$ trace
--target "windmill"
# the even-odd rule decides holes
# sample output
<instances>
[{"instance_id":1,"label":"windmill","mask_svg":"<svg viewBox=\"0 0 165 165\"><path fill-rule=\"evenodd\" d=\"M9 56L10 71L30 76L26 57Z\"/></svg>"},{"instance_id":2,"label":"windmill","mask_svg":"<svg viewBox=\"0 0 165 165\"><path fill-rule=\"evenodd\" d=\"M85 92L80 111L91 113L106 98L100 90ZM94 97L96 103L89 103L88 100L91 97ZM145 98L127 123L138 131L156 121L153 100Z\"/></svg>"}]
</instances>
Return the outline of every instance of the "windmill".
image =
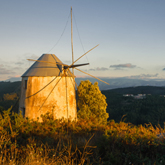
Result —
<instances>
[{"instance_id":1,"label":"windmill","mask_svg":"<svg viewBox=\"0 0 165 165\"><path fill-rule=\"evenodd\" d=\"M73 119L77 118L76 95L75 88L76 83L75 82L74 69L84 73L97 79L105 83L106 83L98 78L87 73L77 68L81 66L87 65L90 63L79 64L75 64L78 60L84 56L92 50L98 46L97 45L85 53L76 60L74 62L73 49L72 24L72 7L71 10L71 35L72 57L72 65L67 65L61 62L57 56L53 54L44 54L37 60L27 59L35 62L22 76L21 94L19 108L22 112L24 116L32 119L37 120L38 117L41 122L40 114L45 114L48 112L53 114L54 118L61 118L63 117L67 119L69 118ZM72 73L70 70L72 67Z\"/></svg>"}]
</instances>

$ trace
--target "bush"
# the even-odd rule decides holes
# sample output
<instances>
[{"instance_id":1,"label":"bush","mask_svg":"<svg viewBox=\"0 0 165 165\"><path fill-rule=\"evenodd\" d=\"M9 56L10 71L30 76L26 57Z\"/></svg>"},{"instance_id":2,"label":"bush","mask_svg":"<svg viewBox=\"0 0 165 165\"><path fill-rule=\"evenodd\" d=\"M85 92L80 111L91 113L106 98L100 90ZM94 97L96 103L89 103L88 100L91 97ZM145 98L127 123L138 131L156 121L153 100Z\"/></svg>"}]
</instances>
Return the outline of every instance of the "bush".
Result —
<instances>
[{"instance_id":1,"label":"bush","mask_svg":"<svg viewBox=\"0 0 165 165\"><path fill-rule=\"evenodd\" d=\"M78 118L85 118L89 119L90 115L91 116L97 120L99 124L106 124L107 120L109 116L107 112L106 114L107 102L106 104L106 99L105 95L103 95L99 89L98 84L96 81L93 85L89 80L85 80L87 81L81 81L80 85L79 85L77 90L78 94L78 107L79 109L78 114Z\"/></svg>"},{"instance_id":2,"label":"bush","mask_svg":"<svg viewBox=\"0 0 165 165\"><path fill-rule=\"evenodd\" d=\"M5 101L9 100L13 100L17 99L17 94L16 93L8 94L9 93L3 95L4 102Z\"/></svg>"}]
</instances>

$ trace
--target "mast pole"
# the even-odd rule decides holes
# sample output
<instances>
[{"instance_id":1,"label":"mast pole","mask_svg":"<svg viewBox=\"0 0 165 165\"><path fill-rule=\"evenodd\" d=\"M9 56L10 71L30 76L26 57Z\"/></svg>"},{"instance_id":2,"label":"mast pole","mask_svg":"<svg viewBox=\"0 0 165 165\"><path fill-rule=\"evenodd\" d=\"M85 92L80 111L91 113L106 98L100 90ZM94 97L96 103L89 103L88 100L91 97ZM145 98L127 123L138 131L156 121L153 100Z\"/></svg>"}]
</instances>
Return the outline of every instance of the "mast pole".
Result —
<instances>
[{"instance_id":1,"label":"mast pole","mask_svg":"<svg viewBox=\"0 0 165 165\"><path fill-rule=\"evenodd\" d=\"M71 8L71 41L72 55L72 64L74 62L74 58L73 47L73 33L72 20L72 6ZM72 68L72 72L74 76L74 68Z\"/></svg>"}]
</instances>

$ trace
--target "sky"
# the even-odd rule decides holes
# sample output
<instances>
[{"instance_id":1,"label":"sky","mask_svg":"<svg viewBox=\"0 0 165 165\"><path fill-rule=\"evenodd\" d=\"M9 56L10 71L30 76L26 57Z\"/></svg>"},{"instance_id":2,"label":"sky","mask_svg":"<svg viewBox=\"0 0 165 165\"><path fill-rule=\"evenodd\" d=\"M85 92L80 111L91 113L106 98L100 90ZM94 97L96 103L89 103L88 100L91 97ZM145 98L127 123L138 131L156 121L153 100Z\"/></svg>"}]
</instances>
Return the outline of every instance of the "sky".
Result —
<instances>
[{"instance_id":1,"label":"sky","mask_svg":"<svg viewBox=\"0 0 165 165\"><path fill-rule=\"evenodd\" d=\"M19 77L34 63L27 60L28 58L36 60L43 54L46 53L55 54L63 63L70 64L72 60L71 39L71 21L70 10L72 5L73 13L73 39L74 59L78 58L86 52L98 44L100 45L91 51L76 63L90 63L90 65L79 68L88 73L98 77L123 77L149 79L165 79L165 0L27 0L29 1L21 0L0 0L0 81L6 80L12 77ZM75 74L78 77L85 76L85 74L76 71Z\"/></svg>"}]
</instances>

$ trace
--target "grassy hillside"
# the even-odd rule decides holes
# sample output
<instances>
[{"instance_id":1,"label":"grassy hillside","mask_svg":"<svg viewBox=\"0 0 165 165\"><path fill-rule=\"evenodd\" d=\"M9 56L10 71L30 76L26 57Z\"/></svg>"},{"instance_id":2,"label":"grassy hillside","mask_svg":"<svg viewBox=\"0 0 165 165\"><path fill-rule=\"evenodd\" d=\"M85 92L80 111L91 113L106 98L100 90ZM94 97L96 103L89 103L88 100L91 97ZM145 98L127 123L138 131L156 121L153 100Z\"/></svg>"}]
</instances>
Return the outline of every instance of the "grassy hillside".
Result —
<instances>
[{"instance_id":1,"label":"grassy hillside","mask_svg":"<svg viewBox=\"0 0 165 165\"><path fill-rule=\"evenodd\" d=\"M0 98L2 98L4 94L11 93L20 93L21 85L21 81L16 81L18 82L0 82Z\"/></svg>"},{"instance_id":2,"label":"grassy hillside","mask_svg":"<svg viewBox=\"0 0 165 165\"><path fill-rule=\"evenodd\" d=\"M120 165L127 164L165 164L165 159L164 155L165 151L165 130L164 126L165 116L165 98L162 96L164 88L158 87L137 87L133 88L130 88L101 91L107 98L108 105L107 110L110 116L107 124L101 126L94 118L84 119L80 119L77 121L54 120L52 116L47 114L48 115L43 116L43 121L42 123L23 118L22 115L13 113L9 115L10 111L2 111L0 106L0 164L24 164L22 165L33 164L57 165L77 164L81 165L98 164ZM18 86L19 82L11 83L1 82L3 86L2 91L0 90L2 98L7 93L20 92ZM134 94L143 93L142 91L147 94L147 91L152 94L141 100L137 100L131 97L123 97L123 94L130 93ZM10 102L15 100L4 100L4 97L0 104L2 106L14 104Z\"/></svg>"},{"instance_id":3,"label":"grassy hillside","mask_svg":"<svg viewBox=\"0 0 165 165\"><path fill-rule=\"evenodd\" d=\"M165 160L164 156L165 150L165 139L162 133L165 133L165 129L158 127L153 127L152 125L138 126L122 122L116 123L112 120L105 125L101 125L97 123L94 118L86 119L81 119L76 122L75 121L55 120L49 115L43 116L43 122L33 121L24 118L20 115L14 114L16 115L9 116L9 111L5 111L2 117L0 114L0 164L20 164L25 165L32 164L41 165L39 164L52 165L66 165L70 164L87 165L91 164L100 165L107 165L142 164L165 164Z\"/></svg>"},{"instance_id":4,"label":"grassy hillside","mask_svg":"<svg viewBox=\"0 0 165 165\"><path fill-rule=\"evenodd\" d=\"M109 114L109 120L113 119L116 123L121 121L121 119L125 120L125 122L130 122L136 125L148 123L152 123L154 125L160 124L162 126L164 125L165 117L165 97L159 95L165 95L165 88L163 87L147 86L138 86L140 87L119 88L118 89L106 90L102 91L102 93L106 96L107 100L106 100L108 104L107 111ZM20 87L21 83L20 81L18 82L0 82L0 111L4 110L5 109L6 110L16 103L17 99L11 100L4 100L3 98L4 94L8 93L10 94L14 92L16 92L19 97L20 91ZM134 98L130 97L123 97L123 94L152 94L144 99L140 100L135 100ZM17 113L18 106L18 102L13 110ZM122 118L124 114L125 118Z\"/></svg>"},{"instance_id":5,"label":"grassy hillside","mask_svg":"<svg viewBox=\"0 0 165 165\"><path fill-rule=\"evenodd\" d=\"M136 86L138 87L133 87L119 88L115 89L105 90L106 92L104 93L113 92L121 94L141 94L146 93L144 94L160 95L165 95L165 87L149 86ZM21 85L21 81L17 81L15 82L0 82L0 98L3 97L3 94L10 93L20 93ZM77 80L78 82L81 80Z\"/></svg>"},{"instance_id":6,"label":"grassy hillside","mask_svg":"<svg viewBox=\"0 0 165 165\"><path fill-rule=\"evenodd\" d=\"M3 112L1 111L6 110L12 106L13 106L13 107L12 111L17 112L18 112L18 105L19 101L18 99L20 96L21 85L21 81L17 81L19 82L0 82L0 112Z\"/></svg>"}]
</instances>

